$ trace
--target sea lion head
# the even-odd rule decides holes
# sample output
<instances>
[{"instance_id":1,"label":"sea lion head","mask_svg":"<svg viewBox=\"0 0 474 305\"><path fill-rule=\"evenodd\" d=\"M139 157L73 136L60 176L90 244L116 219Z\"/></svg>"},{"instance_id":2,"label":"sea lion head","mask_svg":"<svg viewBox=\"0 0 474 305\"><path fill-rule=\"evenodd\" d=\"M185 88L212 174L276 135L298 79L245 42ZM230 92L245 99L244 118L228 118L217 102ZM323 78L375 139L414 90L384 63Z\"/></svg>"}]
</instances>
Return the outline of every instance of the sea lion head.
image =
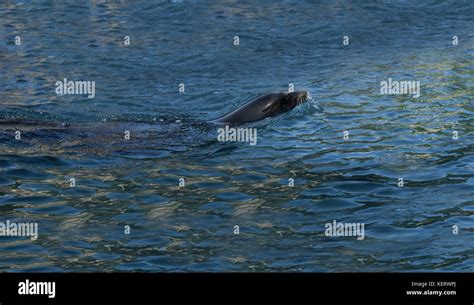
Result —
<instances>
[{"instance_id":1,"label":"sea lion head","mask_svg":"<svg viewBox=\"0 0 474 305\"><path fill-rule=\"evenodd\" d=\"M291 110L308 99L309 95L307 91L296 91L292 92L285 92L271 93L258 97L254 99L230 113L216 120L218 122L222 123L239 124L252 122L275 116Z\"/></svg>"},{"instance_id":2,"label":"sea lion head","mask_svg":"<svg viewBox=\"0 0 474 305\"><path fill-rule=\"evenodd\" d=\"M295 91L293 92L287 92L281 93L280 97L274 100L271 106L272 116L280 114L286 112L307 101L308 97L308 91Z\"/></svg>"},{"instance_id":3,"label":"sea lion head","mask_svg":"<svg viewBox=\"0 0 474 305\"><path fill-rule=\"evenodd\" d=\"M288 102L292 107L293 108L302 103L306 102L308 98L308 92L306 91L293 91L295 92L290 92L287 94L287 98Z\"/></svg>"}]
</instances>

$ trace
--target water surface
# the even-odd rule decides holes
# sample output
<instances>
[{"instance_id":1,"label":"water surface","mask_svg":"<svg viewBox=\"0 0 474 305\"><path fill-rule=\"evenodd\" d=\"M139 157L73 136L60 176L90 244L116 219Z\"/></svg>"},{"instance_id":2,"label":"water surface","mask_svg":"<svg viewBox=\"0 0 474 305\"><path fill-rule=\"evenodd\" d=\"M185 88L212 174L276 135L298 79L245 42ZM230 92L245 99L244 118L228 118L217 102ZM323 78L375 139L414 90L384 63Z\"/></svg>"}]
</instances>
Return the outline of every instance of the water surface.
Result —
<instances>
[{"instance_id":1,"label":"water surface","mask_svg":"<svg viewBox=\"0 0 474 305\"><path fill-rule=\"evenodd\" d=\"M83 2L37 3L8 1L0 5L0 185L0 220L38 222L40 234L36 242L26 238L0 237L0 270L5 271L356 271L474 271L474 155L473 54L474 4L470 1L445 1L352 3L344 1L314 3L294 2L258 4L227 1L211 4L179 2L165 3L150 1L121 3ZM311 93L312 101L284 115L251 125L258 128L258 145L216 142L213 127L207 123L261 93L287 89L289 84ZM54 83L66 77L72 80L95 80L97 97L55 95ZM421 81L421 95L418 99L405 95L380 95L380 82L389 78ZM365 238L324 236L324 225L332 221L365 223ZM22 142L12 139L19 121L24 131ZM132 140L127 142L117 140L124 130L132 130ZM13 44L16 35L23 37L21 47ZM123 36L131 36L131 46L124 45ZM349 46L342 45L342 36L349 36ZM452 35L459 36L459 45L452 44ZM76 178L76 187L68 186L71 177ZM178 92L180 82L185 84L185 93ZM397 186L399 177L405 179L403 188ZM234 235L234 225L240 226L240 235ZM179 187L179 178L185 178L185 187ZM294 187L288 187L288 178L294 178ZM234 36L239 36L240 45L234 46ZM459 234L453 234L453 225L459 226ZM349 131L349 139L343 139L343 131ZM453 131L458 131L459 139L453 140ZM128 224L132 234L123 234Z\"/></svg>"}]
</instances>

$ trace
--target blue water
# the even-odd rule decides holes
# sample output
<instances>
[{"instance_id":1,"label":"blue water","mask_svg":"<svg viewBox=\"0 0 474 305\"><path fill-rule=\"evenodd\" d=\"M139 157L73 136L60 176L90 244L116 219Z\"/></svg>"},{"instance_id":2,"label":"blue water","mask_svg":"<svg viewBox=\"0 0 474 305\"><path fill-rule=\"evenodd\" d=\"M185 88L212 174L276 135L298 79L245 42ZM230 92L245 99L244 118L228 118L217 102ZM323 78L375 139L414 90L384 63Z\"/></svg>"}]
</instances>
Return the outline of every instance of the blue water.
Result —
<instances>
[{"instance_id":1,"label":"blue water","mask_svg":"<svg viewBox=\"0 0 474 305\"><path fill-rule=\"evenodd\" d=\"M38 222L40 235L36 242L24 237L0 237L0 271L256 271L474 271L474 64L474 2L468 1L319 2L241 3L230 1L207 3L136 1L117 3L63 1L32 4L26 1L9 1L0 3L0 177L0 221ZM291 82L297 90L309 90L312 100L283 115L250 125L258 128L258 144L216 142L214 127L206 122L219 117L259 94L287 89ZM88 80L96 82L96 97L55 95L55 82L66 77L71 80ZM421 94L418 99L405 95L380 95L380 82L389 79L421 81ZM328 237L324 235L325 224L333 221L365 224L365 240L350 237ZM127 142L117 140L124 130L132 130L132 139ZM12 138L18 129L23 131L21 142ZM186 85L184 94L178 91L180 82ZM130 36L131 45L124 45L124 36ZM14 45L16 35L21 36L21 45ZM344 35L349 36L349 45L342 45ZM76 187L68 185L71 177L76 178ZM179 187L179 178L185 178L185 187ZM397 186L399 177L404 179L404 187ZM294 187L288 186L288 178L294 178ZM234 234L234 226L238 224L241 234ZM454 34L460 39L458 45L453 45ZM240 44L234 46L234 36L239 36ZM349 131L349 139L343 139L343 131ZM130 234L125 234L124 226L130 226Z\"/></svg>"}]
</instances>

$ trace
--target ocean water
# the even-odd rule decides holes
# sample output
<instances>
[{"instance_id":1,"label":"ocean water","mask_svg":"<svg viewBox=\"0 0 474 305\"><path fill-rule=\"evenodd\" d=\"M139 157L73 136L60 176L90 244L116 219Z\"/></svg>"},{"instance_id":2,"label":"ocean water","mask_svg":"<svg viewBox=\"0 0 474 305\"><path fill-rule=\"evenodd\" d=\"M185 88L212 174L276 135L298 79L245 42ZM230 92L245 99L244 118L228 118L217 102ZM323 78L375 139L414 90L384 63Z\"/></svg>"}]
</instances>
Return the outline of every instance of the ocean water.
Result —
<instances>
[{"instance_id":1,"label":"ocean water","mask_svg":"<svg viewBox=\"0 0 474 305\"><path fill-rule=\"evenodd\" d=\"M3 1L0 5L0 222L37 222L39 230L37 241L26 237L0 237L0 271L28 271L315 271L319 272L422 271L474 271L474 30L474 3L470 1L366 1L280 2L276 3L127 1L114 3L99 1L68 1L54 2ZM311 100L287 113L247 126L258 128L258 144L217 142L215 125L207 123L260 94L288 89L289 84L311 93ZM56 95L55 82L61 79L95 81L95 98L82 95ZM380 94L380 83L389 79L420 82L420 97ZM364 224L364 240L354 236L326 237L325 225L334 222ZM123 131L131 131L131 140L123 141ZM16 129L22 131L21 140L14 139ZM130 36L130 46L124 43L124 36ZM15 45L15 36L20 36L21 44Z\"/></svg>"}]
</instances>

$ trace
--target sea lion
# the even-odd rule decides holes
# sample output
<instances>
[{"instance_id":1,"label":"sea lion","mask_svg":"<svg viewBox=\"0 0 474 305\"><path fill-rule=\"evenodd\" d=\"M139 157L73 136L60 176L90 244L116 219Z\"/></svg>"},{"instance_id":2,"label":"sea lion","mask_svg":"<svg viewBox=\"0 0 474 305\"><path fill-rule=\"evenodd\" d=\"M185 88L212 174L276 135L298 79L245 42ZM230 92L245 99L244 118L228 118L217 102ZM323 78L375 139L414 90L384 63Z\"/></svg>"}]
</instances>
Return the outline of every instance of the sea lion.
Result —
<instances>
[{"instance_id":1,"label":"sea lion","mask_svg":"<svg viewBox=\"0 0 474 305\"><path fill-rule=\"evenodd\" d=\"M307 100L309 94L305 91L287 93L286 92L266 94L250 101L232 112L212 122L208 122L186 117L183 121L172 119L168 120L134 121L126 121L76 122L64 123L60 120L18 119L13 115L0 118L0 151L3 143L12 147L37 147L44 148L50 151L78 151L102 154L110 152L151 151L155 150L182 151L190 147L204 146L208 143L214 141L215 122L231 125L253 122L277 115L290 110Z\"/></svg>"},{"instance_id":2,"label":"sea lion","mask_svg":"<svg viewBox=\"0 0 474 305\"><path fill-rule=\"evenodd\" d=\"M296 91L294 92L288 92L270 93L256 98L252 100L228 114L215 120L215 122L230 124L243 124L258 121L266 118L275 116L288 111L307 100L308 96L308 91Z\"/></svg>"}]
</instances>

